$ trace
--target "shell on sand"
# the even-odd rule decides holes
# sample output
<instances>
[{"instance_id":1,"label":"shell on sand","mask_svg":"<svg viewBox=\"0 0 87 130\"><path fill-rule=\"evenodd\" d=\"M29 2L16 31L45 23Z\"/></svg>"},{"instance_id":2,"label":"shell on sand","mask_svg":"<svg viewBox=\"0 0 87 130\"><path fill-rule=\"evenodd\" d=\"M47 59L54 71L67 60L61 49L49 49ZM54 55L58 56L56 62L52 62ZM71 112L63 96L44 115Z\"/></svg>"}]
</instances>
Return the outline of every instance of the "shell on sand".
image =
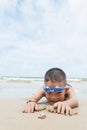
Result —
<instances>
[{"instance_id":1,"label":"shell on sand","mask_svg":"<svg viewBox=\"0 0 87 130\"><path fill-rule=\"evenodd\" d=\"M46 118L46 114L44 113L39 113L41 114L37 117L40 119L45 119Z\"/></svg>"}]
</instances>

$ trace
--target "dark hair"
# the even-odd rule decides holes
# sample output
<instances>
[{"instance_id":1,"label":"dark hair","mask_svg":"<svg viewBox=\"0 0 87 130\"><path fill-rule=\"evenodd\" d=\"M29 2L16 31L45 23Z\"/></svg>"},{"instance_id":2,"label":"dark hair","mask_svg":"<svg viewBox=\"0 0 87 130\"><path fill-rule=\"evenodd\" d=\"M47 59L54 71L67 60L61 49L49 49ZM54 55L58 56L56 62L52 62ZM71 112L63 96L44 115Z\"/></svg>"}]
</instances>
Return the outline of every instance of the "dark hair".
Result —
<instances>
[{"instance_id":1,"label":"dark hair","mask_svg":"<svg viewBox=\"0 0 87 130\"><path fill-rule=\"evenodd\" d=\"M53 82L56 81L60 82L61 80L65 80L66 82L66 76L65 72L61 69L57 68L52 68L50 69L46 72L44 79L46 83L46 81L51 81Z\"/></svg>"}]
</instances>

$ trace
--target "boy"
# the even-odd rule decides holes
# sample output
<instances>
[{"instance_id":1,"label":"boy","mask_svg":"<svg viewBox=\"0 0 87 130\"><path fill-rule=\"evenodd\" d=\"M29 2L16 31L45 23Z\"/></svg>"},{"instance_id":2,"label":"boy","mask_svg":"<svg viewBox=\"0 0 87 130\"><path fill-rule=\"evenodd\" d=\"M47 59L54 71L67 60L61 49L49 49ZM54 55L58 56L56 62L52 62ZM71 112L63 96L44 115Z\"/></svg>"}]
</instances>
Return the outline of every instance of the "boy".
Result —
<instances>
[{"instance_id":1,"label":"boy","mask_svg":"<svg viewBox=\"0 0 87 130\"><path fill-rule=\"evenodd\" d=\"M57 109L57 113L61 114L65 114L70 115L72 114L71 108L77 107L78 105L78 100L74 90L71 85L67 84L66 77L66 75L63 70L62 70L58 68L53 68L49 70L48 70L45 75L44 80L44 84L45 86L40 89L39 90L35 95L30 98L29 99L27 102L23 112L27 113L31 113L34 112L34 111L39 109L37 102L43 97L47 97L46 98L50 104L52 104L54 109Z\"/></svg>"}]
</instances>

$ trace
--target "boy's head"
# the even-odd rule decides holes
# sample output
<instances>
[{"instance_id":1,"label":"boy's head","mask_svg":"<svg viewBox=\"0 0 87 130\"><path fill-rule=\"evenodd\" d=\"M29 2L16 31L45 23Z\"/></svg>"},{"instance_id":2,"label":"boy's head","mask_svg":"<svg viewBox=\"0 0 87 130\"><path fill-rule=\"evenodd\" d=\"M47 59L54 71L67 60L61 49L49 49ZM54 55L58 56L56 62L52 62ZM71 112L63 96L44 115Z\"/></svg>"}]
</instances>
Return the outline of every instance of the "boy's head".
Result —
<instances>
[{"instance_id":1,"label":"boy's head","mask_svg":"<svg viewBox=\"0 0 87 130\"><path fill-rule=\"evenodd\" d=\"M66 76L65 72L61 69L57 68L52 68L50 69L46 72L46 73L44 78L45 82L51 81L52 82L57 82L66 81Z\"/></svg>"},{"instance_id":2,"label":"boy's head","mask_svg":"<svg viewBox=\"0 0 87 130\"><path fill-rule=\"evenodd\" d=\"M45 86L44 90L46 94L46 97L48 101L53 101L51 102L59 101L59 100L63 101L65 97L65 89L63 89L65 87L66 83L66 75L64 71L58 68L51 68L53 69L49 69L46 73L44 78ZM62 93L57 93L54 91L50 93L46 91L48 91L48 87L51 87L51 91L53 87L54 88L53 91L55 88L56 87L59 86L64 87L60 89L62 89L64 90L60 92ZM60 91L58 87L57 90L58 91Z\"/></svg>"}]
</instances>

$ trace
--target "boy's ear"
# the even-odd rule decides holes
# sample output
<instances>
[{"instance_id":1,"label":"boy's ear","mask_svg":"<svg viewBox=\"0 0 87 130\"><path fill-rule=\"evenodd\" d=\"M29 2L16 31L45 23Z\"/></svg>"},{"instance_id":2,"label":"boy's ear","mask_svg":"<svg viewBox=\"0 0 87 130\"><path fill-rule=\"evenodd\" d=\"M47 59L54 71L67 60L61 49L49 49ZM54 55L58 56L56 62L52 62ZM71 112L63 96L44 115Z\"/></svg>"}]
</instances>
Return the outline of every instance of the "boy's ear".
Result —
<instances>
[{"instance_id":1,"label":"boy's ear","mask_svg":"<svg viewBox=\"0 0 87 130\"><path fill-rule=\"evenodd\" d=\"M65 90L66 92L69 91L70 87L66 87Z\"/></svg>"}]
</instances>

